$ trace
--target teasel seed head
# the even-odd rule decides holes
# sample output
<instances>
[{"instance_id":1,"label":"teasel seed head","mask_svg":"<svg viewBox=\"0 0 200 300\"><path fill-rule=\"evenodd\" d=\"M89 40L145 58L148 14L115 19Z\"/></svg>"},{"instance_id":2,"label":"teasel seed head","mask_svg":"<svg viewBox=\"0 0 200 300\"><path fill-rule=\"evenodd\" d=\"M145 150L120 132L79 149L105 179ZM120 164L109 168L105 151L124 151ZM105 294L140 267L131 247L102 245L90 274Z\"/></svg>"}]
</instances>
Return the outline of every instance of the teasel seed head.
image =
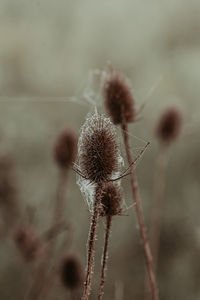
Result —
<instances>
[{"instance_id":1,"label":"teasel seed head","mask_svg":"<svg viewBox=\"0 0 200 300\"><path fill-rule=\"evenodd\" d=\"M160 119L156 130L156 134L161 143L168 144L175 140L178 136L180 132L181 126L181 117L180 113L177 109L172 107L173 108L169 108L162 114Z\"/></svg>"},{"instance_id":2,"label":"teasel seed head","mask_svg":"<svg viewBox=\"0 0 200 300\"><path fill-rule=\"evenodd\" d=\"M108 74L104 82L103 89L103 94L106 108L108 113L111 117L114 124L121 124L123 120L123 118L126 123L130 123L134 121L135 117L134 99L131 93L131 89L126 79L119 73L115 71L112 71L112 72Z\"/></svg>"},{"instance_id":3,"label":"teasel seed head","mask_svg":"<svg viewBox=\"0 0 200 300\"><path fill-rule=\"evenodd\" d=\"M15 178L14 169L14 165L13 161L11 157L7 155L4 155L0 157L0 208L2 208L2 217L3 217L6 224L7 225L13 225L16 221L19 216L19 208L18 204L17 191Z\"/></svg>"},{"instance_id":4,"label":"teasel seed head","mask_svg":"<svg viewBox=\"0 0 200 300\"><path fill-rule=\"evenodd\" d=\"M77 137L75 133L70 129L65 129L58 137L55 145L54 152L54 157L57 164L61 169L65 169L69 168L75 159L77 154Z\"/></svg>"},{"instance_id":5,"label":"teasel seed head","mask_svg":"<svg viewBox=\"0 0 200 300\"><path fill-rule=\"evenodd\" d=\"M81 265L79 259L74 254L70 254L66 256L65 256L62 261L61 263L60 270L60 279L64 287L71 289L69 290L74 290L79 288L82 286L83 282L83 273Z\"/></svg>"},{"instance_id":6,"label":"teasel seed head","mask_svg":"<svg viewBox=\"0 0 200 300\"><path fill-rule=\"evenodd\" d=\"M18 227L14 234L14 241L21 255L26 262L31 262L41 255L43 250L42 243L39 239L34 230L31 226L27 225L28 226L22 226Z\"/></svg>"},{"instance_id":7,"label":"teasel seed head","mask_svg":"<svg viewBox=\"0 0 200 300\"><path fill-rule=\"evenodd\" d=\"M111 216L120 215L122 211L122 197L121 193L120 186L117 185L113 183L106 183L103 187L102 191L101 206L100 215L103 216Z\"/></svg>"},{"instance_id":8,"label":"teasel seed head","mask_svg":"<svg viewBox=\"0 0 200 300\"><path fill-rule=\"evenodd\" d=\"M93 183L98 183L106 181L110 179L115 172L118 172L120 167L120 160L121 158L119 149L119 145L114 125L112 123L109 118L107 118L103 115L96 113L86 119L86 121L82 127L78 145L78 162L81 172Z\"/></svg>"}]
</instances>

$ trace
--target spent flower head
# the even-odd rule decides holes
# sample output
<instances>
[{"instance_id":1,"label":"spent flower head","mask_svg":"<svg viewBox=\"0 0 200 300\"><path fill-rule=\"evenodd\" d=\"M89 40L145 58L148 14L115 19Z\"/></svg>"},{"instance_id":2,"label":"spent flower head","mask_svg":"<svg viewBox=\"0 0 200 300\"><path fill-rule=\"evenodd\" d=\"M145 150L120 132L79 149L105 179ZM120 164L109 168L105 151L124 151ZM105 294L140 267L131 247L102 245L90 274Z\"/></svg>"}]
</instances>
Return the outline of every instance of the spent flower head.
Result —
<instances>
[{"instance_id":1,"label":"spent flower head","mask_svg":"<svg viewBox=\"0 0 200 300\"><path fill-rule=\"evenodd\" d=\"M108 183L104 185L102 190L101 207L100 215L103 216L111 216L120 215L122 211L122 197L121 193L120 186L117 185L113 183Z\"/></svg>"},{"instance_id":2,"label":"spent flower head","mask_svg":"<svg viewBox=\"0 0 200 300\"><path fill-rule=\"evenodd\" d=\"M103 94L106 108L108 113L111 117L114 124L120 124L123 122L123 118L126 123L130 123L134 121L135 117L135 110L134 103L135 105L134 99L131 92L131 89L126 79L119 73L115 71L112 71L106 76L103 87Z\"/></svg>"},{"instance_id":3,"label":"spent flower head","mask_svg":"<svg viewBox=\"0 0 200 300\"><path fill-rule=\"evenodd\" d=\"M113 174L119 172L121 156L120 155L119 144L115 128L110 119L96 112L87 118L84 124L81 129L81 132L78 144L78 162L80 170L89 181L93 183L98 183L107 181L112 178Z\"/></svg>"},{"instance_id":4,"label":"spent flower head","mask_svg":"<svg viewBox=\"0 0 200 300\"><path fill-rule=\"evenodd\" d=\"M175 140L178 136L180 132L182 119L181 120L181 115L178 109L171 107L172 108L168 108L161 116L156 129L156 134L157 136L161 143L168 144Z\"/></svg>"},{"instance_id":5,"label":"spent flower head","mask_svg":"<svg viewBox=\"0 0 200 300\"><path fill-rule=\"evenodd\" d=\"M77 154L77 137L75 133L70 129L66 129L59 135L56 141L54 149L54 157L57 164L61 169L64 169L69 168L75 159Z\"/></svg>"},{"instance_id":6,"label":"spent flower head","mask_svg":"<svg viewBox=\"0 0 200 300\"><path fill-rule=\"evenodd\" d=\"M62 260L60 268L60 279L62 283L65 287L70 289L72 290L77 289L82 286L83 282L83 273L81 265L79 259L73 254L68 254L70 255L66 255Z\"/></svg>"}]
</instances>

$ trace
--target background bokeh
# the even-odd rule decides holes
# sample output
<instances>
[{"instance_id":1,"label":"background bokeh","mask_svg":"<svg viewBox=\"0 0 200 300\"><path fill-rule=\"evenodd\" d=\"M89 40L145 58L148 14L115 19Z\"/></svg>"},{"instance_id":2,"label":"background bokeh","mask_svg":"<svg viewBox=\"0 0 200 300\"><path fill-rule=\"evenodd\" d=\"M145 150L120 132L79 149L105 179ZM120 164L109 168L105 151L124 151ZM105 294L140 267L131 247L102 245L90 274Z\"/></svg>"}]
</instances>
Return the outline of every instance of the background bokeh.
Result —
<instances>
[{"instance_id":1,"label":"background bokeh","mask_svg":"<svg viewBox=\"0 0 200 300\"><path fill-rule=\"evenodd\" d=\"M151 141L151 146L137 165L137 170L146 222L148 224L150 217L153 194L153 180L156 161L159 151L159 146L154 135L155 127L161 113L166 107L173 105L179 108L183 116L183 126L181 136L170 149L166 178L165 198L163 204L163 218L158 273L161 300L169 299L196 300L200 298L200 241L199 196L200 162L199 158L200 146L199 140L200 106L199 102L200 86L200 2L196 0L161 1L157 0L142 1L136 0L67 1L39 0L0 0L0 155L9 154L14 160L21 220L26 219L27 206L35 211L34 223L39 233L49 228L58 178L58 170L53 160L52 151L54 142L60 131L66 127L71 127L78 133L87 113L92 111L96 104L100 112L104 110L100 93L101 73L110 65L127 75L130 79L137 108L146 103L141 115L140 121L130 126L132 149L134 155L145 145L145 141ZM109 262L104 299L128 300L133 299L143 299L144 281L144 261L134 209L130 209L126 216L116 217L113 225L109 253ZM6 235L2 233L4 227L1 220L0 265L0 299L7 300L22 299L25 291L31 282L30 269L21 259L12 241L12 229ZM65 218L71 225L73 233L73 243L65 250L78 253L84 267L86 260L86 245L90 216L82 196L76 183L76 175L71 171L68 186L68 193L65 205ZM94 287L91 299L96 299L96 292L98 287L104 224L100 222L97 244ZM122 180L125 201L129 206L132 202L129 178ZM56 284L56 291L49 299L65 299L71 296L60 286Z\"/></svg>"}]
</instances>

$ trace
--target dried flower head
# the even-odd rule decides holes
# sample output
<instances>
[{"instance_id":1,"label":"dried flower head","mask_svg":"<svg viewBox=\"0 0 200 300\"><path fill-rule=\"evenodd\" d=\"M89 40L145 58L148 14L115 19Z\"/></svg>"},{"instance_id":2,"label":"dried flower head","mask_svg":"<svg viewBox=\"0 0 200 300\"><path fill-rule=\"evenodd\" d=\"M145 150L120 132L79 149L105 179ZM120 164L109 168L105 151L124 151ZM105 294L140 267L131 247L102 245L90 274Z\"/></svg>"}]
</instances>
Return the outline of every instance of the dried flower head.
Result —
<instances>
[{"instance_id":1,"label":"dried flower head","mask_svg":"<svg viewBox=\"0 0 200 300\"><path fill-rule=\"evenodd\" d=\"M72 290L77 289L83 284L83 273L81 265L79 259L74 255L67 255L62 261L60 269L60 278L63 285L68 288Z\"/></svg>"},{"instance_id":2,"label":"dried flower head","mask_svg":"<svg viewBox=\"0 0 200 300\"><path fill-rule=\"evenodd\" d=\"M69 168L73 161L75 160L77 152L77 139L76 135L72 130L68 129L67 129L61 133L58 138L56 142L54 150L54 154L55 160L60 168L63 169Z\"/></svg>"},{"instance_id":3,"label":"dried flower head","mask_svg":"<svg viewBox=\"0 0 200 300\"><path fill-rule=\"evenodd\" d=\"M176 139L180 132L181 126L181 116L179 111L175 108L168 108L162 115L160 119L157 127L156 134L160 141L164 143L169 143Z\"/></svg>"},{"instance_id":4,"label":"dried flower head","mask_svg":"<svg viewBox=\"0 0 200 300\"><path fill-rule=\"evenodd\" d=\"M105 80L103 88L103 92L105 103L106 108L108 112L111 117L114 124L121 124L123 120L123 118L126 123L130 123L134 121L135 115L134 101L133 97L131 93L131 90L125 78L117 72L111 72L113 73L109 74Z\"/></svg>"},{"instance_id":5,"label":"dried flower head","mask_svg":"<svg viewBox=\"0 0 200 300\"><path fill-rule=\"evenodd\" d=\"M13 162L11 158L8 155L0 157L0 205L2 209L2 212L4 220L7 225L11 225L15 222L17 217L18 217L19 211L18 203L17 198L17 192L15 183L14 168Z\"/></svg>"},{"instance_id":6,"label":"dried flower head","mask_svg":"<svg viewBox=\"0 0 200 300\"><path fill-rule=\"evenodd\" d=\"M5 156L4 156L0 158L0 203L3 204L7 204L11 202L13 202L13 200L15 197L16 190L14 185L13 174L13 165L12 161L9 157Z\"/></svg>"},{"instance_id":7,"label":"dried flower head","mask_svg":"<svg viewBox=\"0 0 200 300\"><path fill-rule=\"evenodd\" d=\"M78 145L78 160L79 166L81 171L87 179L94 183L98 183L100 182L109 180L115 172L118 172L120 167L120 158L119 145L115 129L112 123L109 118L105 118L104 115L100 115L96 112L95 114L87 118L86 121L82 127Z\"/></svg>"},{"instance_id":8,"label":"dried flower head","mask_svg":"<svg viewBox=\"0 0 200 300\"><path fill-rule=\"evenodd\" d=\"M14 239L16 246L20 252L22 256L26 262L30 262L36 259L42 252L42 246L41 242L37 236L33 228L29 226L24 226L17 228L17 229L14 235Z\"/></svg>"},{"instance_id":9,"label":"dried flower head","mask_svg":"<svg viewBox=\"0 0 200 300\"><path fill-rule=\"evenodd\" d=\"M101 207L100 215L103 216L110 216L119 215L122 211L122 207L121 209L122 203L122 197L120 189L120 187L113 183L109 183L105 184L102 190Z\"/></svg>"}]
</instances>

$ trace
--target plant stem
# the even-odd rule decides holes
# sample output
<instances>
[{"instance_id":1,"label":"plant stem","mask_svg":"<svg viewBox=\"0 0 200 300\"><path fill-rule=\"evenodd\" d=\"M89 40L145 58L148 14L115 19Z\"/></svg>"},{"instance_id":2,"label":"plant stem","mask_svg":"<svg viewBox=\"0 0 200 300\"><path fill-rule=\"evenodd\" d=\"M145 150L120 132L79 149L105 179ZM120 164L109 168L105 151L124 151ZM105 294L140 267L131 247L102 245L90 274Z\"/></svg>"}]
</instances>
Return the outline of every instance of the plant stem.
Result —
<instances>
[{"instance_id":1,"label":"plant stem","mask_svg":"<svg viewBox=\"0 0 200 300\"><path fill-rule=\"evenodd\" d=\"M46 291L50 286L49 283L49 277L48 270L50 267L51 261L53 254L56 242L54 238L47 246L46 248L46 252L44 257L40 263L36 272L35 280L28 295L27 299L32 300L39 300L40 298ZM57 188L55 205L53 214L52 223L52 228L53 228L61 221L63 212L64 210L64 205L66 188L67 176L67 171L69 170L61 170L60 174L59 175L59 179Z\"/></svg>"},{"instance_id":2,"label":"plant stem","mask_svg":"<svg viewBox=\"0 0 200 300\"><path fill-rule=\"evenodd\" d=\"M136 210L140 232L141 237L142 239L144 251L146 264L148 272L151 287L152 295L154 300L159 300L159 296L158 291L156 280L153 268L153 260L151 251L147 236L147 235L142 209L140 202L140 198L138 185L136 176L134 170L134 166L132 165L131 164L133 160L132 157L131 153L130 140L129 142L128 128L127 124L124 119L121 126L122 128L122 132L125 146L128 163L131 165L130 171L131 179L132 192L134 197L135 202Z\"/></svg>"},{"instance_id":3,"label":"plant stem","mask_svg":"<svg viewBox=\"0 0 200 300\"><path fill-rule=\"evenodd\" d=\"M59 222L60 221L61 221L64 209L64 205L66 193L66 187L68 170L66 169L60 171L58 184L57 189L56 201L55 203L53 221L53 226Z\"/></svg>"},{"instance_id":4,"label":"plant stem","mask_svg":"<svg viewBox=\"0 0 200 300\"><path fill-rule=\"evenodd\" d=\"M160 150L156 163L154 181L154 195L152 207L152 211L150 223L149 228L149 233L150 243L154 259L154 266L153 264L155 275L157 272L157 265L159 253L160 236L162 219L162 204L164 196L165 182L165 175L167 163L166 149L165 145L163 145ZM145 278L145 299L149 299L149 294L148 292L149 288L149 284L146 278L147 276Z\"/></svg>"},{"instance_id":5,"label":"plant stem","mask_svg":"<svg viewBox=\"0 0 200 300\"><path fill-rule=\"evenodd\" d=\"M94 201L93 216L92 214L90 229L88 243L88 251L87 264L86 275L86 279L84 283L84 288L83 293L82 300L88 300L90 292L91 286L92 273L93 269L94 262L95 246L96 234L98 223L99 213L99 209L101 201L102 188L102 184L99 184L96 191L96 198Z\"/></svg>"},{"instance_id":6,"label":"plant stem","mask_svg":"<svg viewBox=\"0 0 200 300\"><path fill-rule=\"evenodd\" d=\"M112 218L111 216L107 216L106 225L106 230L104 246L103 256L102 263L101 277L99 293L98 298L98 300L102 300L103 296L103 292L105 279L106 268L107 264L108 254L108 245L109 241L110 233L112 222Z\"/></svg>"},{"instance_id":7,"label":"plant stem","mask_svg":"<svg viewBox=\"0 0 200 300\"><path fill-rule=\"evenodd\" d=\"M165 173L166 169L167 161L166 153L164 148L163 147L160 151L159 156L157 160L156 165L154 184L154 198L152 210L152 213L149 230L150 242L154 259L154 272L156 273L158 257L159 250L160 234L161 229L162 209L162 204L164 196L165 182Z\"/></svg>"}]
</instances>

